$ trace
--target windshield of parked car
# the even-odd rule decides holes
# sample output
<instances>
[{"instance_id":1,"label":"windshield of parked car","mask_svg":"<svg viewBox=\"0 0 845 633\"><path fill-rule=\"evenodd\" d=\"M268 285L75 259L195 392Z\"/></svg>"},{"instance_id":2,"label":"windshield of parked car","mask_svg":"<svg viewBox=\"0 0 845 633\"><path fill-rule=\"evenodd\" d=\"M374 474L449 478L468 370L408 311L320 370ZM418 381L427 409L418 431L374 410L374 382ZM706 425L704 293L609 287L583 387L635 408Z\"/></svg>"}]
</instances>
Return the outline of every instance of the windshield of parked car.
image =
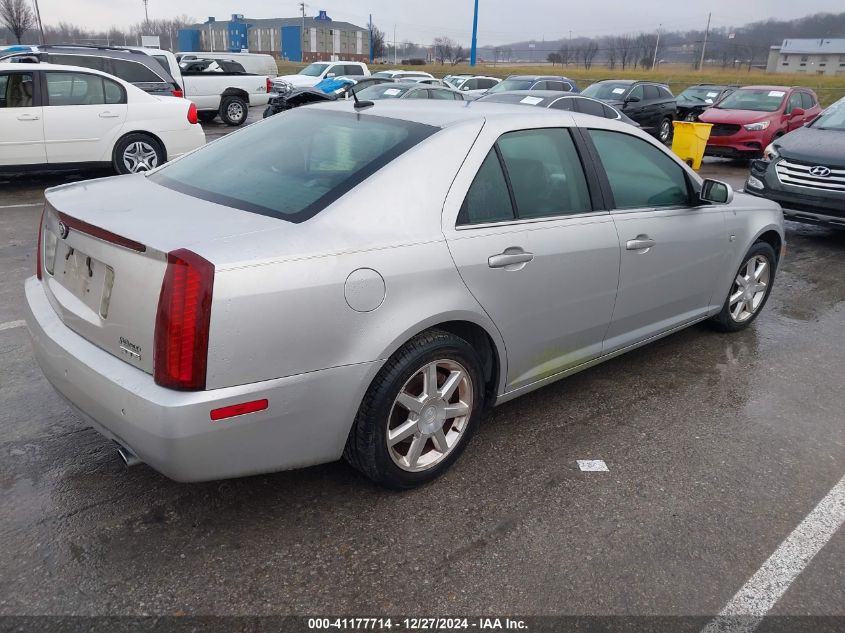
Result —
<instances>
[{"instance_id":1,"label":"windshield of parked car","mask_svg":"<svg viewBox=\"0 0 845 633\"><path fill-rule=\"evenodd\" d=\"M711 104L715 103L721 93L721 88L710 87L706 86L700 86L698 87L692 87L688 88L679 94L677 98L678 101L690 101L696 103L707 104Z\"/></svg>"},{"instance_id":2,"label":"windshield of parked car","mask_svg":"<svg viewBox=\"0 0 845 633\"><path fill-rule=\"evenodd\" d=\"M397 157L438 130L433 126L371 115L361 116L355 113L296 108L268 118L225 137L150 174L150 181L194 197L235 208L296 223L309 219ZM284 140L281 144L267 140Z\"/></svg>"},{"instance_id":3,"label":"windshield of parked car","mask_svg":"<svg viewBox=\"0 0 845 633\"><path fill-rule=\"evenodd\" d=\"M308 66L300 71L298 74L303 75L310 76L314 77L319 76L325 71L329 64L321 63L313 63Z\"/></svg>"},{"instance_id":4,"label":"windshield of parked car","mask_svg":"<svg viewBox=\"0 0 845 633\"><path fill-rule=\"evenodd\" d=\"M487 90L486 94L493 94L499 92L514 90L528 90L536 82L531 79L506 79Z\"/></svg>"},{"instance_id":5,"label":"windshield of parked car","mask_svg":"<svg viewBox=\"0 0 845 633\"><path fill-rule=\"evenodd\" d=\"M821 115L810 124L811 128L822 130L832 130L845 131L845 99L843 99L823 111Z\"/></svg>"},{"instance_id":6,"label":"windshield of parked car","mask_svg":"<svg viewBox=\"0 0 845 633\"><path fill-rule=\"evenodd\" d=\"M582 91L582 94L589 97L602 100L622 100L625 94L629 89L631 84L627 83L609 82L602 82L590 85Z\"/></svg>"},{"instance_id":7,"label":"windshield of parked car","mask_svg":"<svg viewBox=\"0 0 845 633\"><path fill-rule=\"evenodd\" d=\"M786 97L786 90L774 89L739 89L727 97L717 105L715 107L719 109L728 109L767 112L775 112L780 108Z\"/></svg>"},{"instance_id":8,"label":"windshield of parked car","mask_svg":"<svg viewBox=\"0 0 845 633\"><path fill-rule=\"evenodd\" d=\"M362 100L377 100L384 99L399 98L414 86L400 85L393 83L388 83L371 86L356 92L357 96Z\"/></svg>"}]
</instances>

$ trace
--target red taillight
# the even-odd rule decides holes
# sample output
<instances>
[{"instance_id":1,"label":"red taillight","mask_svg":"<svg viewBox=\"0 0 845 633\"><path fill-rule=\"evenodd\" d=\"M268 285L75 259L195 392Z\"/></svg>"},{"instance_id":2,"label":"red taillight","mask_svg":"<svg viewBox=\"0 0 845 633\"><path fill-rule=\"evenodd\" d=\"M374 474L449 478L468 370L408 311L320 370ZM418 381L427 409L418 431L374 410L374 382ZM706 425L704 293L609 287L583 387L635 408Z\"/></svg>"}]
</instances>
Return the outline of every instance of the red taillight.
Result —
<instances>
[{"instance_id":1,"label":"red taillight","mask_svg":"<svg viewBox=\"0 0 845 633\"><path fill-rule=\"evenodd\" d=\"M212 295L214 276L214 265L190 250L181 249L167 254L167 266L161 290L155 328L154 361L154 378L156 383L164 387L180 390L205 390Z\"/></svg>"},{"instance_id":2,"label":"red taillight","mask_svg":"<svg viewBox=\"0 0 845 633\"><path fill-rule=\"evenodd\" d=\"M268 408L268 399L262 399L254 401L232 405L212 410L210 414L211 421L215 421L265 410Z\"/></svg>"},{"instance_id":3,"label":"red taillight","mask_svg":"<svg viewBox=\"0 0 845 633\"><path fill-rule=\"evenodd\" d=\"M198 117L197 108L195 103L191 102L189 108L187 115L187 118L190 124L198 124Z\"/></svg>"},{"instance_id":4,"label":"red taillight","mask_svg":"<svg viewBox=\"0 0 845 633\"><path fill-rule=\"evenodd\" d=\"M272 91L273 85L272 79L268 77L266 80L266 90L268 93Z\"/></svg>"},{"instance_id":5,"label":"red taillight","mask_svg":"<svg viewBox=\"0 0 845 633\"><path fill-rule=\"evenodd\" d=\"M39 280L43 279L42 278L42 244L43 226L45 210L42 214L39 224L37 243L37 252L36 275Z\"/></svg>"},{"instance_id":6,"label":"red taillight","mask_svg":"<svg viewBox=\"0 0 845 633\"><path fill-rule=\"evenodd\" d=\"M177 88L176 88L171 91L173 97L183 98L184 94L182 90Z\"/></svg>"}]
</instances>

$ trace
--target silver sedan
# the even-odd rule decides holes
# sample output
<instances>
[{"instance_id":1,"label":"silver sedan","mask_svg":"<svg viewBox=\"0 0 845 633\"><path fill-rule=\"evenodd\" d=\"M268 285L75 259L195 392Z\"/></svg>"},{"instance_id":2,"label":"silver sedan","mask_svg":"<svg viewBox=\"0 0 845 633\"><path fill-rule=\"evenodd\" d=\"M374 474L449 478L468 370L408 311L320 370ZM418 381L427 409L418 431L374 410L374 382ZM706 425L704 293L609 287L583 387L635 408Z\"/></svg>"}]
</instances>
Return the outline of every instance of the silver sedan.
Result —
<instances>
[{"instance_id":1,"label":"silver sedan","mask_svg":"<svg viewBox=\"0 0 845 633\"><path fill-rule=\"evenodd\" d=\"M702 179L650 137L623 123L575 113L494 104L396 100L371 104L335 103L295 109L250 126L152 172L67 185L49 190L39 235L37 275L26 281L27 319L38 361L50 382L76 407L82 418L114 442L128 463L144 462L178 481L206 480L300 467L343 458L386 487L407 488L437 477L460 456L487 409L702 320L730 333L750 325L769 297L784 243L781 209L774 203L733 192L727 184ZM401 181L403 196L389 195Z\"/></svg>"}]
</instances>

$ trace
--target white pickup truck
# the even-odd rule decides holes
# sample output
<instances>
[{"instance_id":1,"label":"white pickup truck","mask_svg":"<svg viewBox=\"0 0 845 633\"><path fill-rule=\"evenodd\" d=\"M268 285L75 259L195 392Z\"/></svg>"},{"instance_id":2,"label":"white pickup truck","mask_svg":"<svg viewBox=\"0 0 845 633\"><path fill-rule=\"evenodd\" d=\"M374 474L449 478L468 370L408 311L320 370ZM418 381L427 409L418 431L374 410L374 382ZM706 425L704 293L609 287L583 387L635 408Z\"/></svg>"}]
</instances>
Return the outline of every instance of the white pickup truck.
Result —
<instances>
[{"instance_id":1,"label":"white pickup truck","mask_svg":"<svg viewBox=\"0 0 845 633\"><path fill-rule=\"evenodd\" d=\"M197 107L199 119L204 122L209 122L219 115L223 122L231 126L240 126L248 119L249 106L266 106L269 100L269 92L272 86L271 77L266 75L255 75L244 72L242 66L235 61L216 59L194 59L185 61L180 64L170 51L146 49L146 52L158 60L184 88L184 97L195 103Z\"/></svg>"},{"instance_id":2,"label":"white pickup truck","mask_svg":"<svg viewBox=\"0 0 845 633\"><path fill-rule=\"evenodd\" d=\"M350 61L336 61L334 62L316 62L311 64L295 74L276 77L272 82L272 88L274 92L281 94L287 93L294 89L299 88L313 87L321 81L327 78L344 76L352 78L370 76L370 71L365 63Z\"/></svg>"}]
</instances>

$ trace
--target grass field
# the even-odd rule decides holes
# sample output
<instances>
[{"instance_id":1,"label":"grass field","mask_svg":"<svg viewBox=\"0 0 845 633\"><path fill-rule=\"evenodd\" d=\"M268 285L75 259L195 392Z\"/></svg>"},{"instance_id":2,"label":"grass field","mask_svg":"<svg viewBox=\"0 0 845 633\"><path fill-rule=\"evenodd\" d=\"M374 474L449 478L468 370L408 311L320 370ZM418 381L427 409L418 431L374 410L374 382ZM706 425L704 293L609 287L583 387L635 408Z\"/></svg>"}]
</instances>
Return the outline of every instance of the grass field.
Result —
<instances>
[{"instance_id":1,"label":"grass field","mask_svg":"<svg viewBox=\"0 0 845 633\"><path fill-rule=\"evenodd\" d=\"M450 74L469 72L503 78L511 74L560 74L576 80L582 89L595 81L610 78L646 79L666 83L676 95L691 85L702 83L717 83L747 85L761 84L770 85L802 86L812 88L818 95L822 105L826 106L845 96L845 76L833 76L770 74L757 70L706 69L701 72L692 71L688 66L666 65L655 71L633 70L610 70L604 67L595 67L589 70L573 66L568 67L544 65L526 66L505 65L478 65L473 69L466 65L450 65L431 64L420 66L394 66L400 68L427 71L438 78ZM305 64L278 61L280 74L292 74L303 68ZM393 65L372 65L371 70L395 68Z\"/></svg>"}]
</instances>

